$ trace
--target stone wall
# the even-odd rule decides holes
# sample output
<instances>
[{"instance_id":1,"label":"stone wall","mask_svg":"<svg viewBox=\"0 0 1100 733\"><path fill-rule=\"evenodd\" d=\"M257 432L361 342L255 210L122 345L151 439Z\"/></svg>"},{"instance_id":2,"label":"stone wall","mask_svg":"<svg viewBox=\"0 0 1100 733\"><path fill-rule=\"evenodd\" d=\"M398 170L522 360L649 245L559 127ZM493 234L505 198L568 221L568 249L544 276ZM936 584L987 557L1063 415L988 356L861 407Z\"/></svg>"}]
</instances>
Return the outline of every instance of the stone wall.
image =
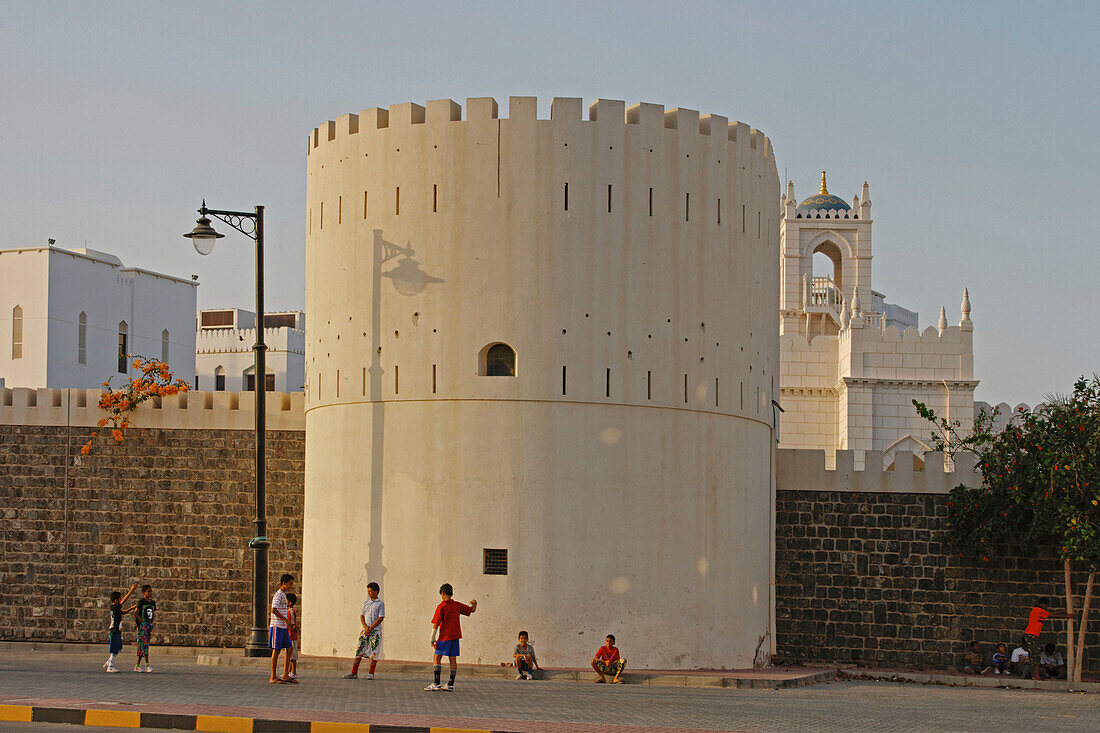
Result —
<instances>
[{"instance_id":1,"label":"stone wall","mask_svg":"<svg viewBox=\"0 0 1100 733\"><path fill-rule=\"evenodd\" d=\"M127 589L131 582L150 583L159 608L153 641L160 645L242 646L251 625L251 552L246 545L253 535L254 437L249 430L168 430L148 428L130 429L122 445L100 436L90 456L81 456L79 450L91 432L87 427L0 425L0 638L106 642L108 592ZM303 431L269 431L267 442L267 504L272 589L282 571L301 577L304 437ZM133 638L133 621L127 618L123 627L128 644Z\"/></svg>"},{"instance_id":2,"label":"stone wall","mask_svg":"<svg viewBox=\"0 0 1100 733\"><path fill-rule=\"evenodd\" d=\"M948 496L941 494L784 490L777 491L776 539L777 627L777 659L787 663L843 663L863 666L914 669L942 669L960 666L965 640L981 640L987 659L999 640L1014 646L1022 633L1030 607L1039 596L1049 595L1055 608L1064 608L1063 564L1052 551L1037 559L1010 554L991 558L988 564L966 560L953 553L946 525ZM1065 621L1047 621L1042 641L1054 641L1065 655ZM1075 576L1076 608L1080 608L1086 577L1082 573ZM1100 671L1100 655L1093 654L1085 663L1086 671ZM1096 650L1100 633L1087 634L1086 648ZM1100 627L1093 612L1093 629Z\"/></svg>"}]
</instances>

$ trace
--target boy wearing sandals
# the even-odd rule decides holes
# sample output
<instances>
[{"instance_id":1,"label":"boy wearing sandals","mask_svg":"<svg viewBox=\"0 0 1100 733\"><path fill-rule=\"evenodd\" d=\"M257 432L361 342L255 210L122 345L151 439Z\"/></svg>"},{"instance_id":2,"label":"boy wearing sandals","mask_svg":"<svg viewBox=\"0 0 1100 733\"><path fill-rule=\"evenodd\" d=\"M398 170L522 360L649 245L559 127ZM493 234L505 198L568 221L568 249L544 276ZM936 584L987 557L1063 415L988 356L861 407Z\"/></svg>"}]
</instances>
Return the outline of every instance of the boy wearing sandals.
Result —
<instances>
[{"instance_id":1,"label":"boy wearing sandals","mask_svg":"<svg viewBox=\"0 0 1100 733\"><path fill-rule=\"evenodd\" d=\"M296 679L290 677L292 646L289 629L287 593L293 590L293 576L289 574L283 574L280 579L280 586L274 594L270 605L271 609L269 624L269 645L272 651L269 682L273 684L296 683ZM282 678L278 677L276 671L280 650L288 650L284 660L284 672Z\"/></svg>"},{"instance_id":2,"label":"boy wearing sandals","mask_svg":"<svg viewBox=\"0 0 1100 733\"><path fill-rule=\"evenodd\" d=\"M607 683L605 675L613 675L612 684L624 684L621 675L625 667L625 659L620 658L619 651L615 645L615 636L610 634L606 638L606 645L599 648L591 662L592 668L596 671L598 676L597 683Z\"/></svg>"},{"instance_id":3,"label":"boy wearing sandals","mask_svg":"<svg viewBox=\"0 0 1100 733\"><path fill-rule=\"evenodd\" d=\"M371 581L367 586L368 599L364 604L361 611L360 619L363 630L360 634L357 648L351 672L344 675L344 679L357 679L357 673L362 659L370 659L367 680L374 680L377 662L381 655L382 643L382 636L380 626L385 618L385 604L378 597L380 590L378 583Z\"/></svg>"}]
</instances>

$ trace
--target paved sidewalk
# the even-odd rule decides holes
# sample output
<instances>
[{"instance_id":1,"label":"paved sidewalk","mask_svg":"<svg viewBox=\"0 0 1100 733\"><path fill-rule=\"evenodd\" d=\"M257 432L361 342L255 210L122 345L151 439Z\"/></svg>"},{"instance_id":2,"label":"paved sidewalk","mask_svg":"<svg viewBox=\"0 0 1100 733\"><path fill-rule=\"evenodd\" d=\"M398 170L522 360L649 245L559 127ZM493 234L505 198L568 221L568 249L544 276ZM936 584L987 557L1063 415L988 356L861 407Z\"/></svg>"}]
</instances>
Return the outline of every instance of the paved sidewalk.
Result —
<instances>
[{"instance_id":1,"label":"paved sidewalk","mask_svg":"<svg viewBox=\"0 0 1100 733\"><path fill-rule=\"evenodd\" d=\"M33 653L0 652L0 704L87 708L147 712L241 716L255 713L269 719L342 721L380 726L430 726L480 730L567 733L634 733L724 731L986 731L993 719L999 731L1091 731L1100 729L1100 696L897 684L858 681L829 683L793 689L767 690L605 685L475 679L460 674L454 693L426 693L421 690L427 679L384 674L375 680L342 680L333 673L305 672L301 685L268 685L263 671L236 667L202 667L186 656L153 655L156 673L107 675L100 670L103 654L41 651ZM14 723L14 730L32 731L34 724Z\"/></svg>"}]
</instances>

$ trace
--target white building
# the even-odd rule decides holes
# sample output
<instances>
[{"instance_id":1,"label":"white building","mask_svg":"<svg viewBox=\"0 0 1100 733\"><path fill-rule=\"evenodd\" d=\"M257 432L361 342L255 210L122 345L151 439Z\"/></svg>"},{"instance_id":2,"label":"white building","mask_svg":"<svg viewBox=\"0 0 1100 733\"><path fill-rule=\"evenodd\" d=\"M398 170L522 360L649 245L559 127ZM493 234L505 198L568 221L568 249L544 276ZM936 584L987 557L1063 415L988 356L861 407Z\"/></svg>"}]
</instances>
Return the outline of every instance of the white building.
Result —
<instances>
[{"instance_id":1,"label":"white building","mask_svg":"<svg viewBox=\"0 0 1100 733\"><path fill-rule=\"evenodd\" d=\"M195 343L196 389L208 391L250 391L254 389L256 328L254 312L236 308L202 310L198 316ZM300 392L304 390L304 352L305 346L304 313L298 311L265 313L264 341L267 347L265 391Z\"/></svg>"},{"instance_id":2,"label":"white building","mask_svg":"<svg viewBox=\"0 0 1100 733\"><path fill-rule=\"evenodd\" d=\"M885 302L885 296L872 289L871 206L868 183L850 205L827 191L824 172L819 193L797 204L791 182L781 200L780 246L781 250L781 404L784 410L780 445L785 448L825 449L829 462L837 449L857 451L857 463L862 466L862 451L882 450L889 466L896 450L910 451L919 456L929 449L930 424L917 415L911 401L916 398L968 431L974 417L973 333L968 296L964 293L959 324L948 326L945 309L941 309L938 325L919 331L917 313Z\"/></svg>"},{"instance_id":3,"label":"white building","mask_svg":"<svg viewBox=\"0 0 1100 733\"><path fill-rule=\"evenodd\" d=\"M195 342L192 318L196 304L197 282L123 265L116 256L88 249L67 250L50 245L0 250L0 380L8 387L55 388L95 388L110 377L124 378L132 374L132 355L158 358L168 363L175 376L190 383L194 374Z\"/></svg>"},{"instance_id":4,"label":"white building","mask_svg":"<svg viewBox=\"0 0 1100 733\"><path fill-rule=\"evenodd\" d=\"M495 664L520 628L528 629L550 659L588 659L608 632L631 639L631 664L648 668L749 667L771 651L775 399L778 395L779 182L770 141L760 132L723 116L610 100L553 99L549 120L538 118L535 98L512 97L503 119L493 98L406 104L345 115L312 131L307 166L306 312L308 340L304 537L305 653L336 655L358 628L358 608L315 600L324 596L358 598L368 580L379 581L392 608L422 609L447 581L461 600L478 599L477 631L462 643L463 660ZM386 619L387 655L410 660L426 652L424 622L413 612Z\"/></svg>"}]
</instances>

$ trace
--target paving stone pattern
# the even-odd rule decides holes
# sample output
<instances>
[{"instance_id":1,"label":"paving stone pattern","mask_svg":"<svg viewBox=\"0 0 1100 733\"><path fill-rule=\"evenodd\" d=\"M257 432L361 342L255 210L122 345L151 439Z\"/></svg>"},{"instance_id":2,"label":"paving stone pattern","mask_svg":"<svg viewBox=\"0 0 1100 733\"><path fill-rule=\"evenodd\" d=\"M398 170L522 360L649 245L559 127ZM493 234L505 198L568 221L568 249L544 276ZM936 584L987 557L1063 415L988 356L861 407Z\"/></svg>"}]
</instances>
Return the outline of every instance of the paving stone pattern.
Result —
<instances>
[{"instance_id":1,"label":"paving stone pattern","mask_svg":"<svg viewBox=\"0 0 1100 733\"><path fill-rule=\"evenodd\" d=\"M1030 608L1039 596L1049 595L1055 608L1064 608L1063 562L1050 549L1037 558L1016 556L1008 550L984 563L957 557L947 531L947 495L930 495L795 491L778 491L776 521L777 657L787 664L852 663L863 666L910 669L949 669L961 667L965 640L978 639L988 660L996 642L1005 641L1012 650L1021 636ZM1054 641L1065 654L1065 621L1047 620L1042 641ZM1076 608L1080 608L1086 580L1084 573L1075 576ZM1085 670L1100 671L1100 654L1085 659ZM1094 631L1086 636L1087 647L1096 650L1100 635ZM1093 630L1100 624L1093 612Z\"/></svg>"},{"instance_id":2,"label":"paving stone pattern","mask_svg":"<svg viewBox=\"0 0 1100 733\"><path fill-rule=\"evenodd\" d=\"M246 629L251 626L251 551L246 546L254 530L254 434L250 431L129 429L121 446L101 436L89 457L78 453L91 431L77 428L0 425L0 638L106 642L108 592L115 589L125 591L131 582L151 583L159 609L152 639L157 644L200 646L240 646ZM284 570L300 578L302 537L304 433L270 431L267 436L267 507L272 591ZM127 638L132 637L133 620L123 622Z\"/></svg>"},{"instance_id":3,"label":"paving stone pattern","mask_svg":"<svg viewBox=\"0 0 1100 733\"><path fill-rule=\"evenodd\" d=\"M0 653L0 700L9 704L46 705L42 698L94 701L96 707L124 703L169 705L174 713L199 712L196 706L219 706L208 715L260 714L270 717L330 720L362 720L385 725L407 724L546 733L658 733L688 729L796 733L908 732L941 733L964 731L1095 731L1100 729L1100 707L1095 696L1071 693L976 689L870 682L837 682L787 690L758 690L652 687L470 679L460 672L454 693L423 693L424 678L386 675L384 661L377 680L342 680L338 674L312 672L303 661L301 685L269 685L264 670L198 666L184 657L154 657L155 674L105 674L98 668L103 655L41 652L36 654Z\"/></svg>"}]
</instances>

